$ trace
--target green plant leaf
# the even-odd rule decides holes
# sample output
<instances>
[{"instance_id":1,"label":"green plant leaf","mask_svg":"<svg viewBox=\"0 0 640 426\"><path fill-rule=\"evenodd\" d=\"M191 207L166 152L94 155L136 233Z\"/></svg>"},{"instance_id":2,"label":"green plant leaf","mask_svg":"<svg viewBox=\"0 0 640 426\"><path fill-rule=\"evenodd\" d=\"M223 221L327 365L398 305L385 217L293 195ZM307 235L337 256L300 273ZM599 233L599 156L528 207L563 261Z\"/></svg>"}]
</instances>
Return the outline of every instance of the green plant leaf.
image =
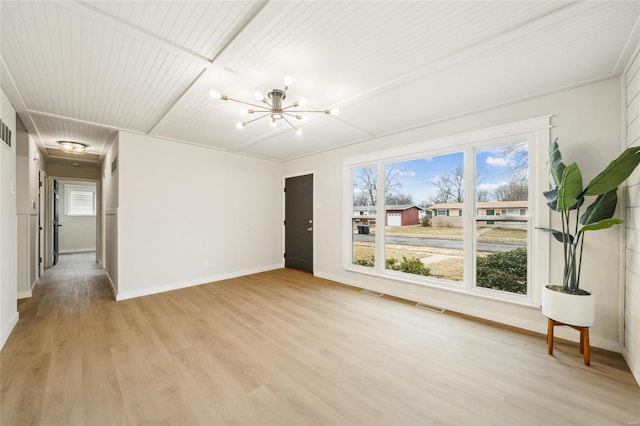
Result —
<instances>
[{"instance_id":1,"label":"green plant leaf","mask_svg":"<svg viewBox=\"0 0 640 426\"><path fill-rule=\"evenodd\" d=\"M590 182L585 189L584 195L599 195L604 194L613 190L629 176L640 162L640 147L632 147L626 149L599 174L593 179Z\"/></svg>"},{"instance_id":2,"label":"green plant leaf","mask_svg":"<svg viewBox=\"0 0 640 426\"><path fill-rule=\"evenodd\" d=\"M580 217L580 223L583 225L588 225L606 219L613 217L617 203L617 192L615 189L605 194L599 195L593 203L588 207L586 212Z\"/></svg>"},{"instance_id":3,"label":"green plant leaf","mask_svg":"<svg viewBox=\"0 0 640 426\"><path fill-rule=\"evenodd\" d=\"M604 219L600 221L589 224L584 226L580 229L579 233L584 233L582 232L604 229L609 228L617 224L621 224L625 221L617 218L607 218L609 219Z\"/></svg>"},{"instance_id":4,"label":"green plant leaf","mask_svg":"<svg viewBox=\"0 0 640 426\"><path fill-rule=\"evenodd\" d=\"M565 211L570 209L579 203L579 200L582 196L582 178L580 170L577 164L574 162L564 168L561 185L558 188L557 193L558 191L557 211Z\"/></svg>"},{"instance_id":5,"label":"green plant leaf","mask_svg":"<svg viewBox=\"0 0 640 426\"><path fill-rule=\"evenodd\" d=\"M559 146L556 139L550 147L549 150L549 167L551 176L554 183L557 188L562 184L563 173L566 166L562 161L562 157L559 148Z\"/></svg>"},{"instance_id":6,"label":"green plant leaf","mask_svg":"<svg viewBox=\"0 0 640 426\"><path fill-rule=\"evenodd\" d=\"M557 205L558 197L557 188L553 188L553 189L546 191L543 192L543 194L547 200L547 204L549 208L555 211L557 211Z\"/></svg>"},{"instance_id":7,"label":"green plant leaf","mask_svg":"<svg viewBox=\"0 0 640 426\"><path fill-rule=\"evenodd\" d=\"M574 239L572 235L570 234L564 233L561 231L549 228L537 227L535 228L538 229L542 231L547 233L551 233L558 241L564 243L565 239L566 239L568 243L573 243Z\"/></svg>"}]
</instances>

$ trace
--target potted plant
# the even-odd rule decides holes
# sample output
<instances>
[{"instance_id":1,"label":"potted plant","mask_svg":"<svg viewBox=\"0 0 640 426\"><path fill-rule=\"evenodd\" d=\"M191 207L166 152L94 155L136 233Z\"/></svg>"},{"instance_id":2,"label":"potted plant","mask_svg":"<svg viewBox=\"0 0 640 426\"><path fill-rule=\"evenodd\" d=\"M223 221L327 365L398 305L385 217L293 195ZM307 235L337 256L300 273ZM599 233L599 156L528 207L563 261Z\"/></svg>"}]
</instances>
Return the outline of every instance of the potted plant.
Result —
<instances>
[{"instance_id":1,"label":"potted plant","mask_svg":"<svg viewBox=\"0 0 640 426\"><path fill-rule=\"evenodd\" d=\"M580 288L580 282L585 232L605 229L624 222L613 217L617 203L617 188L633 171L640 162L640 147L632 147L625 150L583 188L582 177L579 167L575 162L567 166L563 163L557 140L549 148L549 166L552 188L544 193L550 210L560 213L562 222L562 229L538 228L553 235L563 246L563 258L564 264L562 285L547 285L543 288L542 303L542 313L549 318L562 323L577 326L588 327L593 325L595 314L595 303L591 293ZM581 209L586 197L595 196L595 200L585 209Z\"/></svg>"}]
</instances>

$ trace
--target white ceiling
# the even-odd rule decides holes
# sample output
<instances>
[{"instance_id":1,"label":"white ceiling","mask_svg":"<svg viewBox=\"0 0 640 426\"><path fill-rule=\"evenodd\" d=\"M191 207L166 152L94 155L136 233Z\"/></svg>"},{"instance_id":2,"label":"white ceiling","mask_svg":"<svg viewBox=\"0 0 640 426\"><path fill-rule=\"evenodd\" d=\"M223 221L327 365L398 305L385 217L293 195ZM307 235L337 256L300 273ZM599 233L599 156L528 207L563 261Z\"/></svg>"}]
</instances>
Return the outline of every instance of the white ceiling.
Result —
<instances>
[{"instance_id":1,"label":"white ceiling","mask_svg":"<svg viewBox=\"0 0 640 426\"><path fill-rule=\"evenodd\" d=\"M99 161L119 129L280 161L284 161L462 114L619 75L638 44L640 5L638 1L600 2L283 2L80 1L56 2L2 1L0 7L1 39L1 84L29 131L35 134L48 159L54 160L58 139L89 143L89 152L97 155L86 161ZM266 118L237 131L235 123L240 120L238 104L208 98L212 88L235 98L253 101L253 93L283 87L282 80L287 73L295 78L284 103L304 96L314 108L340 107L340 116L311 115L308 123L300 125L304 135L298 136L284 123L272 129Z\"/></svg>"}]
</instances>

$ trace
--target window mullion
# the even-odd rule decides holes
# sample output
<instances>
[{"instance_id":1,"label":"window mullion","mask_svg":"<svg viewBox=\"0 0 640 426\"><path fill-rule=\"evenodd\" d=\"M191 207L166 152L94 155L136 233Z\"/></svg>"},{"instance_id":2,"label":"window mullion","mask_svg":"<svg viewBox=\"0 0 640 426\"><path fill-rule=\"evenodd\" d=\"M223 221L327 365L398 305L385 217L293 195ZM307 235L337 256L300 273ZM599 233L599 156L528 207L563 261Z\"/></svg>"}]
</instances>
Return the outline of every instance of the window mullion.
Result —
<instances>
[{"instance_id":1,"label":"window mullion","mask_svg":"<svg viewBox=\"0 0 640 426\"><path fill-rule=\"evenodd\" d=\"M475 159L473 153L473 148L467 146L464 151L464 204L463 223L464 227L463 232L464 274L464 285L468 288L472 288L474 284L475 238L474 234L475 224Z\"/></svg>"},{"instance_id":2,"label":"window mullion","mask_svg":"<svg viewBox=\"0 0 640 426\"><path fill-rule=\"evenodd\" d=\"M379 271L385 271L385 221L386 217L385 204L385 176L384 163L380 161L377 165L377 176L376 197L377 201L376 206L376 233L375 237L376 253L376 269Z\"/></svg>"}]
</instances>

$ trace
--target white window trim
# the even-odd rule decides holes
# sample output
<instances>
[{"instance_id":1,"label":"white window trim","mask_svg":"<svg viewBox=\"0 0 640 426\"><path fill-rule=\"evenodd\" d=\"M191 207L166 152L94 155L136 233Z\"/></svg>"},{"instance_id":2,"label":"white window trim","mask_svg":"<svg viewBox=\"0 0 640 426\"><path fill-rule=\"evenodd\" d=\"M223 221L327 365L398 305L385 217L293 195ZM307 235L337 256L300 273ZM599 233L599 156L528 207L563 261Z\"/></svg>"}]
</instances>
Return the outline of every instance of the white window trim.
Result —
<instances>
[{"instance_id":1,"label":"white window trim","mask_svg":"<svg viewBox=\"0 0 640 426\"><path fill-rule=\"evenodd\" d=\"M544 172L550 142L551 116L549 115L465 133L343 159L343 226L343 270L361 273L427 286L528 306L539 307L542 286L547 284L549 279L549 238L543 233L535 230L536 227L548 227L550 215L542 191L548 188L548 173ZM528 271L529 295L520 295L474 286L475 266L470 262L465 262L465 282L460 284L431 277L414 276L385 269L384 262L379 262L374 268L353 265L352 216L353 168L377 166L378 188L384 188L384 164L412 159L421 156L427 157L458 152L464 152L464 167L466 176L475 176L474 166L475 162L474 148L514 142L514 138L522 138L522 142L529 142L530 198L529 215L521 217L528 219ZM463 209L464 227L464 252L475 251L475 223L478 217L473 214L475 203L465 203ZM376 259L384 259L384 232L377 232L375 241ZM384 223L384 197L379 197L377 223ZM475 193L474 179L465 179L465 194Z\"/></svg>"}]
</instances>

